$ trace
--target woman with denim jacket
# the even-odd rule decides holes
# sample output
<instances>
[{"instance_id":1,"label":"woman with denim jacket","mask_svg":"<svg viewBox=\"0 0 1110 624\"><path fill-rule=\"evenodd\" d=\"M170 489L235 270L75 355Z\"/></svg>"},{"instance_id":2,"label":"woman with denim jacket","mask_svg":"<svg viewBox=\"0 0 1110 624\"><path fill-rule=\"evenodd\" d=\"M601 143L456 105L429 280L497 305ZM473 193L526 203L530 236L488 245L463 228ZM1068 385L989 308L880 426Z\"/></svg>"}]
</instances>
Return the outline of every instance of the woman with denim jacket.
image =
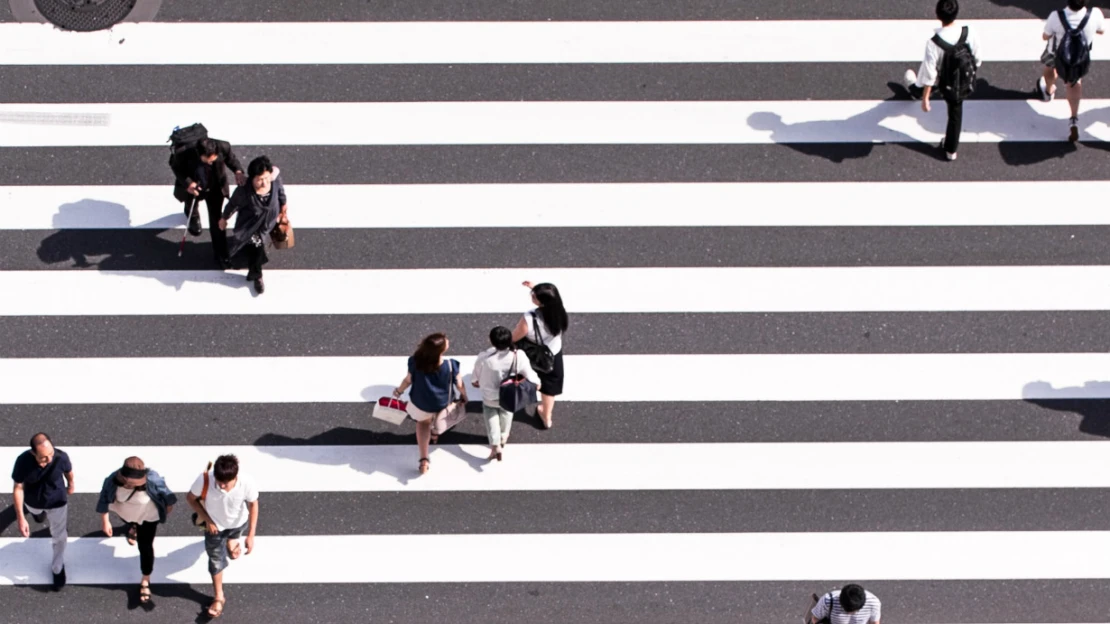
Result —
<instances>
[{"instance_id":1,"label":"woman with denim jacket","mask_svg":"<svg viewBox=\"0 0 1110 624\"><path fill-rule=\"evenodd\" d=\"M168 489L163 478L156 472L145 467L144 461L137 457L129 457L122 467L104 480L96 510L102 517L102 530L110 538L113 533L108 512L115 512L127 525L127 542L132 545L138 544L142 577L140 585L140 602L147 603L151 600L150 579L154 562L153 541L159 524L164 522L178 500L173 492Z\"/></svg>"}]
</instances>

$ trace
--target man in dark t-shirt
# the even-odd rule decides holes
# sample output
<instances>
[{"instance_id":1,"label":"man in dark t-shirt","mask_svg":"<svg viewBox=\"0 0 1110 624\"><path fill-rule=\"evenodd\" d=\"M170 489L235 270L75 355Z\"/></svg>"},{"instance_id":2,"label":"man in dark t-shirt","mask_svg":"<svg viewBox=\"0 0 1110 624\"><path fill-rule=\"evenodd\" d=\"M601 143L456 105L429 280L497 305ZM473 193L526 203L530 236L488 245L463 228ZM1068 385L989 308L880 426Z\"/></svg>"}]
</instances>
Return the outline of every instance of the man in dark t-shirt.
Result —
<instances>
[{"instance_id":1,"label":"man in dark t-shirt","mask_svg":"<svg viewBox=\"0 0 1110 624\"><path fill-rule=\"evenodd\" d=\"M73 493L75 488L73 470L68 454L59 449L55 449L49 436L44 433L37 433L31 440L30 449L17 457L12 471L14 504L19 530L23 537L30 537L30 528L25 515L25 509L37 523L48 522L53 546L52 574L55 589L61 589L66 583L64 556L67 541L68 495Z\"/></svg>"}]
</instances>

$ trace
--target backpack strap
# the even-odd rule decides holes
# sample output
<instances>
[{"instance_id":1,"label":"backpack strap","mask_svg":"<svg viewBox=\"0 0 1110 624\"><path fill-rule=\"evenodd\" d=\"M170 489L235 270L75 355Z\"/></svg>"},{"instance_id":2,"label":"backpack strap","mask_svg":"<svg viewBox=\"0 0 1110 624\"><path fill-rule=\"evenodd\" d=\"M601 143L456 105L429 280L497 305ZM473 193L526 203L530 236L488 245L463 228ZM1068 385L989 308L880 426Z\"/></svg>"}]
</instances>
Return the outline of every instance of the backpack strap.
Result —
<instances>
[{"instance_id":1,"label":"backpack strap","mask_svg":"<svg viewBox=\"0 0 1110 624\"><path fill-rule=\"evenodd\" d=\"M956 46L965 45L967 41L969 34L969 30L968 26L964 26L962 29L961 35L956 45Z\"/></svg>"},{"instance_id":2,"label":"backpack strap","mask_svg":"<svg viewBox=\"0 0 1110 624\"><path fill-rule=\"evenodd\" d=\"M1073 31L1083 31L1088 23L1091 13L1091 8L1088 7L1087 13L1076 28L1073 29L1067 21L1064 9L1057 10L1057 15L1066 33L1069 33Z\"/></svg>"},{"instance_id":3,"label":"backpack strap","mask_svg":"<svg viewBox=\"0 0 1110 624\"><path fill-rule=\"evenodd\" d=\"M1076 30L1082 32L1085 28L1089 20L1091 13L1091 9L1092 8L1088 7L1087 13L1076 28Z\"/></svg>"},{"instance_id":4,"label":"backpack strap","mask_svg":"<svg viewBox=\"0 0 1110 624\"><path fill-rule=\"evenodd\" d=\"M932 40L935 44L947 53L952 51L955 46L942 39L939 34L935 34Z\"/></svg>"}]
</instances>

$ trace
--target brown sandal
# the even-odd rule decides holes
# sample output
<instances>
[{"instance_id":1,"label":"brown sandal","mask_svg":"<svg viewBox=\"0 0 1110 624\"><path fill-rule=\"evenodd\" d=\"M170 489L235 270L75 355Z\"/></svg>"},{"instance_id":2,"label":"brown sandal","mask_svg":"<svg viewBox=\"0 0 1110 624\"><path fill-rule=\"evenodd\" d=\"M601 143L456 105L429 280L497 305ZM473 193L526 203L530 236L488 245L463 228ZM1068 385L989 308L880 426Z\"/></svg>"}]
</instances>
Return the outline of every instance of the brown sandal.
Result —
<instances>
[{"instance_id":1,"label":"brown sandal","mask_svg":"<svg viewBox=\"0 0 1110 624\"><path fill-rule=\"evenodd\" d=\"M228 554L230 559L235 560L239 558L241 554L242 550L241 544L236 540L228 540L227 545Z\"/></svg>"},{"instance_id":2,"label":"brown sandal","mask_svg":"<svg viewBox=\"0 0 1110 624\"><path fill-rule=\"evenodd\" d=\"M208 607L207 612L209 618L214 619L219 618L222 614L226 600L227 599L214 599L211 605Z\"/></svg>"},{"instance_id":3,"label":"brown sandal","mask_svg":"<svg viewBox=\"0 0 1110 624\"><path fill-rule=\"evenodd\" d=\"M419 467L418 467L420 474L424 474L430 470L430 460L426 457L420 459Z\"/></svg>"},{"instance_id":4,"label":"brown sandal","mask_svg":"<svg viewBox=\"0 0 1110 624\"><path fill-rule=\"evenodd\" d=\"M126 535L126 539L129 545L135 546L137 541L137 533L138 527L134 524L129 524L128 529Z\"/></svg>"}]
</instances>

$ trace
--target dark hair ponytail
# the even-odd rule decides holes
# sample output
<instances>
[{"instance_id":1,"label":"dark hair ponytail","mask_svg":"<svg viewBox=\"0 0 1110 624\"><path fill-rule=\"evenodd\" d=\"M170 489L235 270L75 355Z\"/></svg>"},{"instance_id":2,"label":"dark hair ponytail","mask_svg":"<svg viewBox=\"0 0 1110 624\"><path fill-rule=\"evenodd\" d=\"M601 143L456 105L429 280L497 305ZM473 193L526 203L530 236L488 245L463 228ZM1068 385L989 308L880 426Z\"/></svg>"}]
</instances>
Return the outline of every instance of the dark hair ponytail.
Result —
<instances>
[{"instance_id":1,"label":"dark hair ponytail","mask_svg":"<svg viewBox=\"0 0 1110 624\"><path fill-rule=\"evenodd\" d=\"M542 283L533 287L532 292L540 305L539 312L549 332L554 336L558 336L567 330L569 326L569 318L557 287L550 283Z\"/></svg>"}]
</instances>

